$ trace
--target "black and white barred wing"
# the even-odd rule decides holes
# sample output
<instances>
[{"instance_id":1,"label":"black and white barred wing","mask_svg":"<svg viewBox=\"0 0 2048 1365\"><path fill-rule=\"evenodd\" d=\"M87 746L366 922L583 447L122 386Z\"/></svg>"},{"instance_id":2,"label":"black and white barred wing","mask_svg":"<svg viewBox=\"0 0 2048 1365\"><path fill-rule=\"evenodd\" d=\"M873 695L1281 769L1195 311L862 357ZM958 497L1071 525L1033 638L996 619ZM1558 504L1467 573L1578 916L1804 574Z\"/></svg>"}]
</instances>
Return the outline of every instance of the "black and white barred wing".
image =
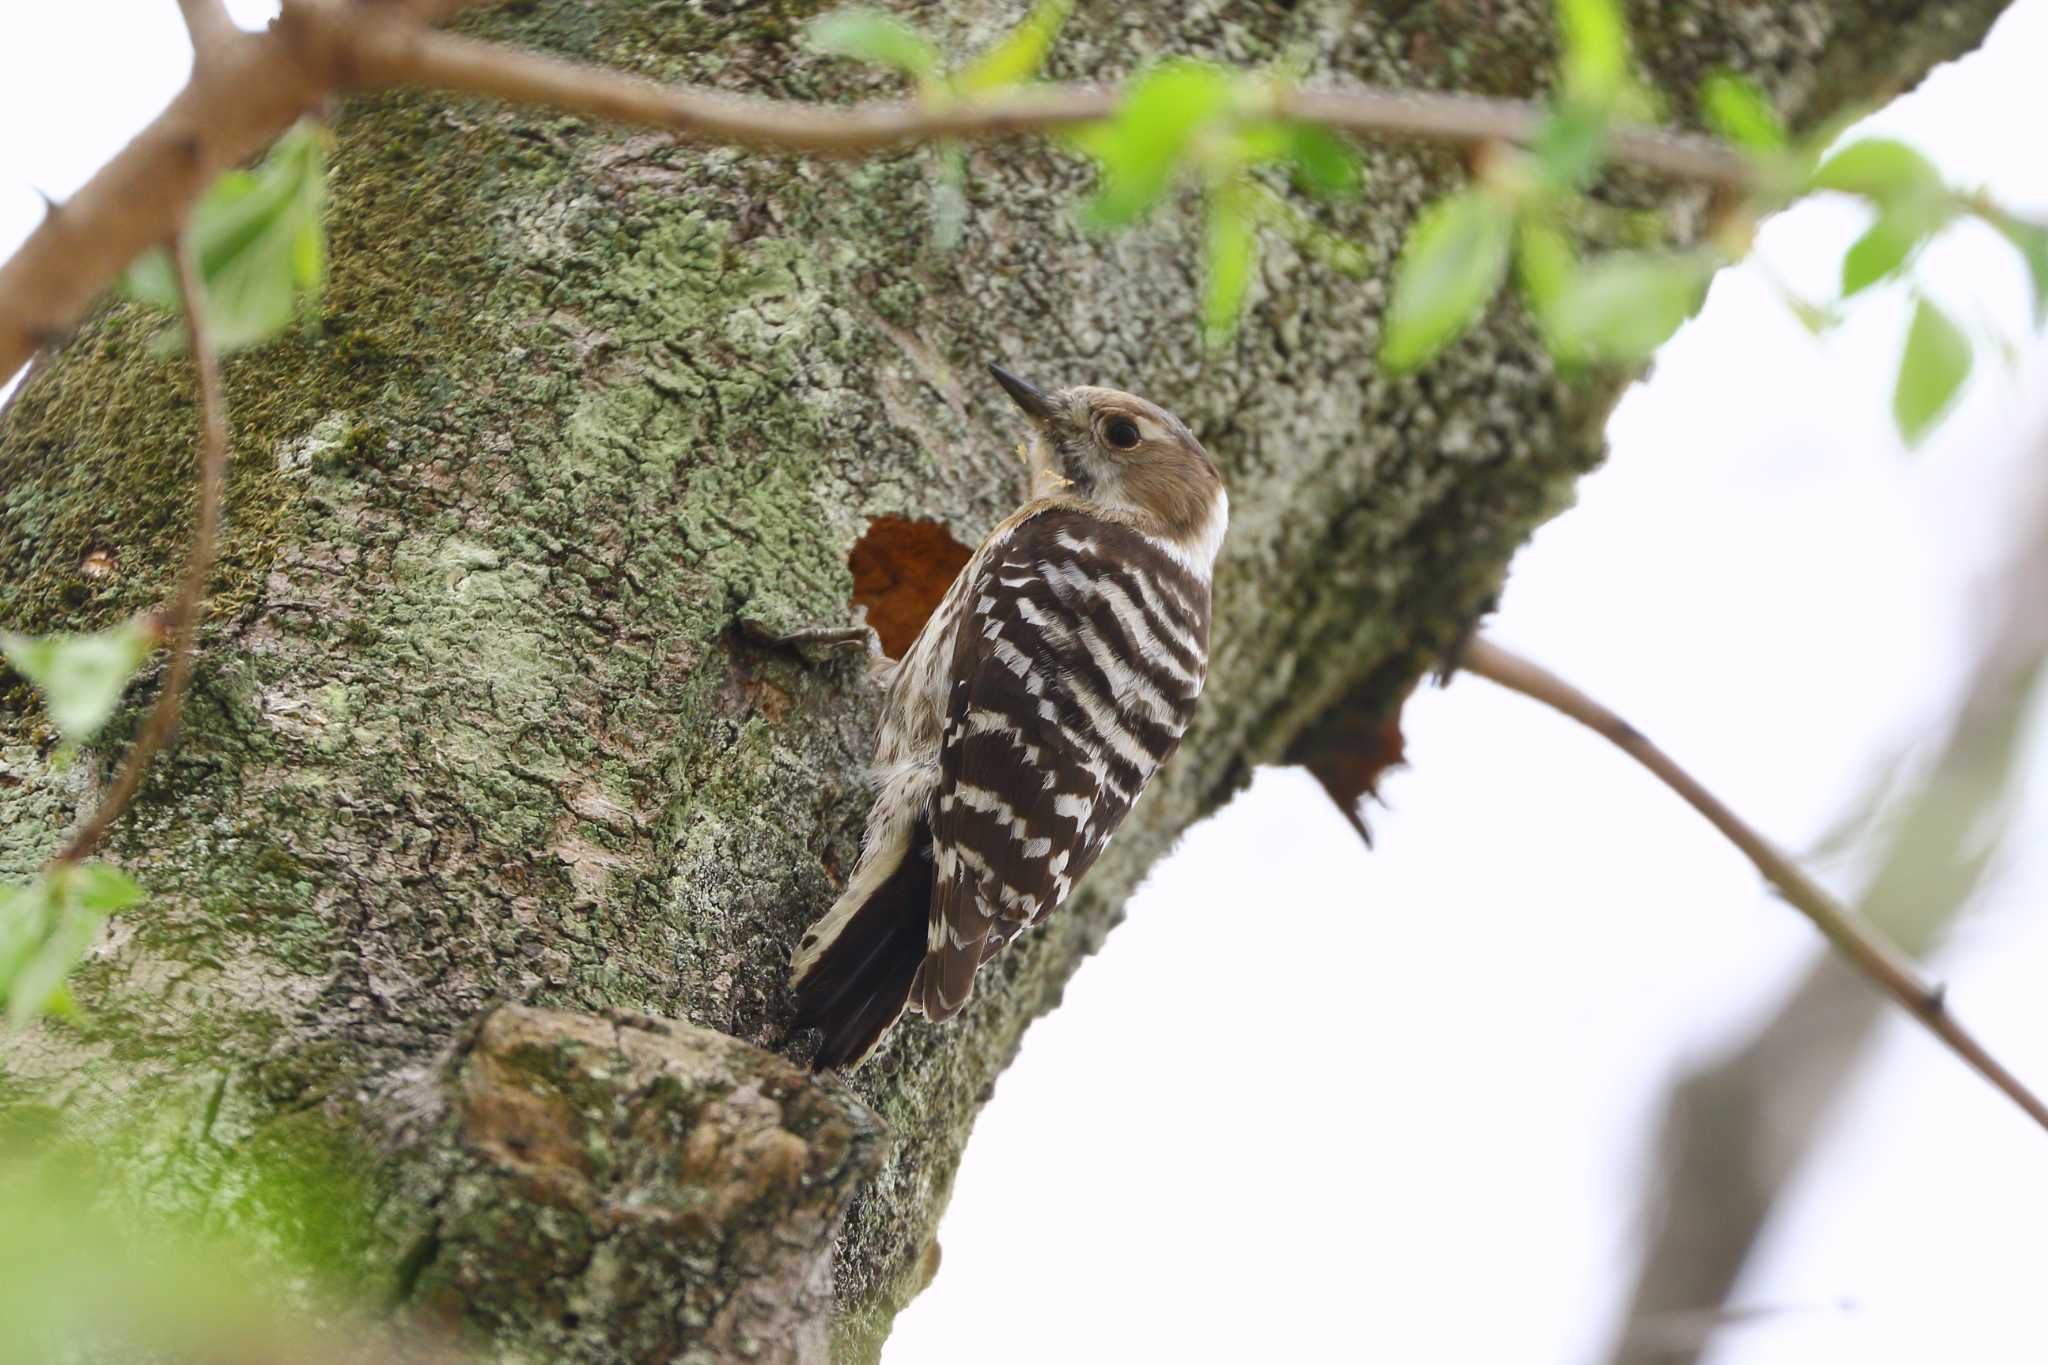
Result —
<instances>
[{"instance_id":1,"label":"black and white barred wing","mask_svg":"<svg viewBox=\"0 0 2048 1365\"><path fill-rule=\"evenodd\" d=\"M1022 522L991 549L969 591L969 615L956 639L937 793L931 811L934 886L927 955L911 999L929 1018L946 1019L967 1001L976 970L1020 931L1057 909L1103 849L1141 791L1177 745L1190 719L1206 670L1209 590L1148 538L1129 528L1055 508Z\"/></svg>"}]
</instances>

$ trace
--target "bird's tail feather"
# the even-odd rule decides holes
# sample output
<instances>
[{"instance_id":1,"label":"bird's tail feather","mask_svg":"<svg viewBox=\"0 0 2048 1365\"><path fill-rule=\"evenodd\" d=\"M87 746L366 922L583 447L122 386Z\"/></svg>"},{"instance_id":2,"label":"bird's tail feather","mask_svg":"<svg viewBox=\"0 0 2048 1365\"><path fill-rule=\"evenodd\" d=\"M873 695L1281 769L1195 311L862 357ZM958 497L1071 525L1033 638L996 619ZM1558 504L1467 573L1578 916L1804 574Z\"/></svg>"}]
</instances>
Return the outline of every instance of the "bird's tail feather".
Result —
<instances>
[{"instance_id":1,"label":"bird's tail feather","mask_svg":"<svg viewBox=\"0 0 2048 1365\"><path fill-rule=\"evenodd\" d=\"M867 1056L904 1012L926 952L933 874L928 826L919 821L903 859L885 881L851 915L842 919L832 939L812 949L794 984L797 1008L794 1029L819 1028L824 1038L812 1064L816 1069L855 1067Z\"/></svg>"}]
</instances>

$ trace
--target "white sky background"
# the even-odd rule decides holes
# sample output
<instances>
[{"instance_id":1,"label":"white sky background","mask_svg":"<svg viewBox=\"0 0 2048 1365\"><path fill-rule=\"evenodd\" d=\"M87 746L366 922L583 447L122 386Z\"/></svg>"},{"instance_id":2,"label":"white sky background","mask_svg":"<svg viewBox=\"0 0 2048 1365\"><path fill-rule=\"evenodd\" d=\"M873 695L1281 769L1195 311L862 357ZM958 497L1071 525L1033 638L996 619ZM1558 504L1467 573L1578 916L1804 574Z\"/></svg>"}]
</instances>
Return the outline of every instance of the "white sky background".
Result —
<instances>
[{"instance_id":1,"label":"white sky background","mask_svg":"<svg viewBox=\"0 0 2048 1365\"><path fill-rule=\"evenodd\" d=\"M899 1321L887 1365L1119 1360L1587 1362L1602 1347L1633 1267L1634 1209L1666 1083L1772 1009L1817 951L1815 937L1700 820L1599 741L1534 705L1468 678L1408 706L1409 769L1391 779L1370 855L1303 774L1271 770L1160 867L1002 1080L960 1171L938 1281ZM1611 421L1612 460L1518 559L1494 632L1612 703L1759 826L1794 849L1815 840L1890 754L1941 713L1973 637L1975 593L2020 461L2041 461L2048 351L2031 343L2016 377L1983 352L1960 411L1911 459L1890 434L1888 387L1908 307L1902 296L1871 299L1840 335L1815 343L1747 269L1730 273ZM1770 1232L1739 1300L1784 1310L1724 1335L1715 1365L2048 1360L2048 1140L1914 1028L1895 1020ZM1 25L0 256L35 224L39 187L61 200L170 97L184 76L185 38L170 0L13 5ZM2015 208L2048 217L2047 0L2019 0L1981 53L1941 71L1876 121ZM1958 1012L2024 1076L2048 1086L2048 853L2039 791L2014 822L1997 877L1934 966ZM1924 260L1920 274L1953 309L2023 335L2025 281L2014 254L1986 232L1956 231ZM1811 204L1770 224L1762 250L1783 276L1820 298L1864 215L1848 204ZM236 16L254 26L272 6L238 2Z\"/></svg>"}]
</instances>

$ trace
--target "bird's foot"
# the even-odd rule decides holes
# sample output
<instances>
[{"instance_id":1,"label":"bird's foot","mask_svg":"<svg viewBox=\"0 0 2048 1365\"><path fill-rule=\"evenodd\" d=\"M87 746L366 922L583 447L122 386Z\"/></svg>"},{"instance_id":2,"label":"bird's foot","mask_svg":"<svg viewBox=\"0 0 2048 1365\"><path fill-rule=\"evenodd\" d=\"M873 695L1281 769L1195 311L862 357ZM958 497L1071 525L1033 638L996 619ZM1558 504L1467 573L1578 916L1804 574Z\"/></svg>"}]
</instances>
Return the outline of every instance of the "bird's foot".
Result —
<instances>
[{"instance_id":1,"label":"bird's foot","mask_svg":"<svg viewBox=\"0 0 2048 1365\"><path fill-rule=\"evenodd\" d=\"M859 649L874 658L881 655L880 636L868 625L828 626L809 627L787 632L774 630L758 620L742 617L738 622L740 632L750 642L764 647L790 649L809 659L845 650Z\"/></svg>"}]
</instances>

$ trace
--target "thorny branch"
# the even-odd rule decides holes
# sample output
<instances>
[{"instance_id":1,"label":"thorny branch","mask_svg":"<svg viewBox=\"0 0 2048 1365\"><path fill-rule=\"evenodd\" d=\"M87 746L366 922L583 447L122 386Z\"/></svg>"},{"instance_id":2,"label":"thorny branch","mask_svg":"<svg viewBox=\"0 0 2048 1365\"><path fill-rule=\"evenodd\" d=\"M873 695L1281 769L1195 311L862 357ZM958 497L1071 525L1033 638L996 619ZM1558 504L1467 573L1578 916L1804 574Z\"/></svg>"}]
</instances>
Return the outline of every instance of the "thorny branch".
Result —
<instances>
[{"instance_id":1,"label":"thorny branch","mask_svg":"<svg viewBox=\"0 0 2048 1365\"><path fill-rule=\"evenodd\" d=\"M776 101L670 84L432 30L427 23L451 17L476 0L284 0L280 17L265 34L245 33L230 23L218 0L179 0L197 51L191 81L170 106L66 203L54 209L0 272L0 381L11 375L43 345L60 339L131 259L170 234L216 175L260 151L300 117L341 92L406 85L476 94L668 129L691 140L778 152L852 156L937 140L992 140L1053 131L1106 118L1118 104L1117 90L1081 85L1050 86L966 102L873 101L848 107ZM1461 95L1351 88L1276 91L1274 113L1357 135L1468 146L1529 140L1546 116L1538 104ZM1719 142L1642 126L1614 128L1609 146L1617 160L1660 175L1718 186L1740 186L1750 175L1741 156Z\"/></svg>"},{"instance_id":2,"label":"thorny branch","mask_svg":"<svg viewBox=\"0 0 2048 1365\"><path fill-rule=\"evenodd\" d=\"M1944 988L1923 978L1914 963L1826 890L1620 716L1559 677L1481 636L1466 645L1457 666L1542 703L1594 730L1644 766L1724 834L1793 907L1805 915L1852 966L1896 1002L2043 1128L2048 1130L2048 1106L2000 1062L1948 1011Z\"/></svg>"},{"instance_id":3,"label":"thorny branch","mask_svg":"<svg viewBox=\"0 0 2048 1365\"><path fill-rule=\"evenodd\" d=\"M228 450L227 423L219 362L207 322L202 281L188 234L180 234L174 251L190 352L197 370L201 425L199 494L195 529L183 577L165 623L172 649L162 688L113 784L92 815L55 859L59 864L80 862L91 852L130 803L156 754L174 731L194 667L200 610L215 559Z\"/></svg>"}]
</instances>

